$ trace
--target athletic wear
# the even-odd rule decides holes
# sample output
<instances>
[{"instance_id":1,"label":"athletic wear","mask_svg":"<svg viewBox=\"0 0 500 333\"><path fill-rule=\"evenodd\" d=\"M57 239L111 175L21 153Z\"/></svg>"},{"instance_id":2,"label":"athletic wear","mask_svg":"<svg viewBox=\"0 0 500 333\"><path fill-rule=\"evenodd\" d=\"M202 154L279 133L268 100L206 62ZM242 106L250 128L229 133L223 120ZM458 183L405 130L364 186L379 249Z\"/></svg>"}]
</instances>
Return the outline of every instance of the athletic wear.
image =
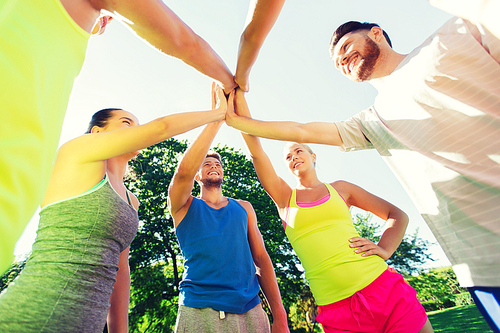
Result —
<instances>
[{"instance_id":1,"label":"athletic wear","mask_svg":"<svg viewBox=\"0 0 500 333\"><path fill-rule=\"evenodd\" d=\"M2 123L0 134L0 275L12 264L14 245L42 200L48 183L73 82L83 64L89 35L72 20L58 0L0 0L0 103Z\"/></svg>"},{"instance_id":2,"label":"athletic wear","mask_svg":"<svg viewBox=\"0 0 500 333\"><path fill-rule=\"evenodd\" d=\"M316 320L323 325L325 333L355 332L374 333L418 333L427 321L427 316L423 307L417 299L415 290L405 281L401 275L392 269L388 269L369 285L348 298L330 305L319 306L319 313Z\"/></svg>"},{"instance_id":3,"label":"athletic wear","mask_svg":"<svg viewBox=\"0 0 500 333\"><path fill-rule=\"evenodd\" d=\"M179 304L194 308L212 308L216 310L234 313L243 313L253 308L260 303L259 293L259 286L247 236L248 226L248 215L246 211L236 200L228 198L228 205L219 209L214 209L198 198L193 198L187 213L176 229L176 234L185 260L184 265L184 275L179 287L180 291Z\"/></svg>"},{"instance_id":4,"label":"athletic wear","mask_svg":"<svg viewBox=\"0 0 500 333\"><path fill-rule=\"evenodd\" d=\"M387 269L387 265L381 257L375 256L362 257L349 247L349 238L359 237L354 227L349 210L343 199L330 184L324 183L330 194L330 198L327 202L313 207L305 208L299 207L296 203L296 189L292 191L289 208L286 220L286 227L285 232L291 244L298 256L305 270L305 274L317 304L322 305L333 303L346 298L367 286Z\"/></svg>"},{"instance_id":5,"label":"athletic wear","mask_svg":"<svg viewBox=\"0 0 500 333\"><path fill-rule=\"evenodd\" d=\"M206 332L229 333L270 333L270 325L268 317L260 304L258 305L246 312L241 314L230 313L226 313L209 308L202 308L202 309L187 307L180 304L175 328L175 333L197 333Z\"/></svg>"},{"instance_id":6,"label":"athletic wear","mask_svg":"<svg viewBox=\"0 0 500 333\"><path fill-rule=\"evenodd\" d=\"M129 246L137 231L138 225L137 212L114 191L107 177L100 185L80 195L46 205L40 212L40 220L33 251L20 275L0 296L0 333L12 332L102 332L110 304L110 299L118 268L120 253Z\"/></svg>"}]
</instances>

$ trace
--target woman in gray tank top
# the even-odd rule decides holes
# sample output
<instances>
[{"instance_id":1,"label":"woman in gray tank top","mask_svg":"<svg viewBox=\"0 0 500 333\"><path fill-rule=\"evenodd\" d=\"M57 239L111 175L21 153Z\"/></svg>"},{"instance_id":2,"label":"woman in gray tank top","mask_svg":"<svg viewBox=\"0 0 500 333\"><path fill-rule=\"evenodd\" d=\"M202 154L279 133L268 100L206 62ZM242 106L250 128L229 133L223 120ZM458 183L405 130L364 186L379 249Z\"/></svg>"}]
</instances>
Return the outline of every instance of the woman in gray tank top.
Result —
<instances>
[{"instance_id":1,"label":"woman in gray tank top","mask_svg":"<svg viewBox=\"0 0 500 333\"><path fill-rule=\"evenodd\" d=\"M87 133L66 143L59 149L46 195L41 205L40 220L33 249L24 269L19 276L0 296L0 332L102 332L106 321L110 332L128 332L128 308L130 288L130 278L128 260L129 246L136 233L138 225L137 211L139 203L135 196L124 187L123 180L128 162L139 150L204 124L224 119L227 106L226 99L221 88L212 86L213 106L213 110L174 114L140 125L135 115L120 109L105 109L94 114Z\"/></svg>"}]
</instances>

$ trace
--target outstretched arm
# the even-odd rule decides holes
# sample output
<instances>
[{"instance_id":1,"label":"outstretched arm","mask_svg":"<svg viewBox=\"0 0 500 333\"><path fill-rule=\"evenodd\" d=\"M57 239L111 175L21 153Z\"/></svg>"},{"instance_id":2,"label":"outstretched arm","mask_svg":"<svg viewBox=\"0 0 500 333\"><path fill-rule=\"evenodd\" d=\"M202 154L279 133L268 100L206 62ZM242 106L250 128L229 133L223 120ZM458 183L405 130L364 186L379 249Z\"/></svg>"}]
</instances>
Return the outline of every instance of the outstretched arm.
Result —
<instances>
[{"instance_id":1,"label":"outstretched arm","mask_svg":"<svg viewBox=\"0 0 500 333\"><path fill-rule=\"evenodd\" d=\"M94 2L101 2L100 9L105 9L112 13L117 13L128 20L124 22L139 36L144 39L157 49L166 54L177 58L196 69L202 73L219 81L227 94L236 87L232 74L223 61L207 42L195 33L168 7L160 0L95 0Z\"/></svg>"},{"instance_id":2,"label":"outstretched arm","mask_svg":"<svg viewBox=\"0 0 500 333\"><path fill-rule=\"evenodd\" d=\"M251 69L257 58L259 51L263 44L265 39L275 23L284 4L285 0L251 0L247 18L247 24L241 36L238 55L238 60L235 78L236 82L243 91L249 91L249 85L248 80Z\"/></svg>"},{"instance_id":3,"label":"outstretched arm","mask_svg":"<svg viewBox=\"0 0 500 333\"><path fill-rule=\"evenodd\" d=\"M226 117L226 123L230 126L244 133L264 138L301 143L309 143L324 144L336 146L344 146L336 125L333 123L319 122L301 123L290 121L264 121L253 119L244 114L236 113L228 113Z\"/></svg>"},{"instance_id":4,"label":"outstretched arm","mask_svg":"<svg viewBox=\"0 0 500 333\"><path fill-rule=\"evenodd\" d=\"M159 118L143 125L129 127L108 132L96 133L88 135L83 135L68 142L61 147L58 154L59 161L66 156L71 157L72 161L80 164L85 163L101 161L145 148L174 136L208 123L222 120L225 116L226 110L225 98L221 88L219 88L219 97L225 102L213 110L207 111L186 112L174 114ZM80 153L74 154L75 150ZM94 148L99 146L99 150Z\"/></svg>"},{"instance_id":5,"label":"outstretched arm","mask_svg":"<svg viewBox=\"0 0 500 333\"><path fill-rule=\"evenodd\" d=\"M186 151L178 165L170 184L168 194L168 205L176 226L180 223L187 212L186 205L190 199L195 176L200 167L203 162L215 136L222 125L222 121L213 123L207 125ZM222 103L226 108L226 100L224 96L219 96L221 105ZM233 101L233 92L229 97L229 105L232 109ZM215 104L215 97L212 102Z\"/></svg>"},{"instance_id":6,"label":"outstretched arm","mask_svg":"<svg viewBox=\"0 0 500 333\"><path fill-rule=\"evenodd\" d=\"M355 252L363 256L378 255L385 260L391 257L400 244L404 236L409 220L407 214L397 207L381 198L370 193L360 187L350 183L342 181L338 181L331 184L342 196L349 206L355 206L370 212L386 221L386 227L377 245L363 237L356 237L350 240L352 248L356 248Z\"/></svg>"},{"instance_id":7,"label":"outstretched arm","mask_svg":"<svg viewBox=\"0 0 500 333\"><path fill-rule=\"evenodd\" d=\"M248 239L254 263L256 267L259 284L263 292L270 307L273 318L272 333L285 332L289 332L287 321L287 315L282 303L281 297L273 266L269 256L265 248L265 245L261 234L258 228L256 215L252 206L249 202L239 200L239 203L246 209L248 216Z\"/></svg>"},{"instance_id":8,"label":"outstretched arm","mask_svg":"<svg viewBox=\"0 0 500 333\"><path fill-rule=\"evenodd\" d=\"M266 191L271 197L278 207L280 214L287 205L292 191L289 185L281 178L277 174L268 156L263 149L258 137L242 133L243 138L248 148L259 180ZM235 99L235 109L237 113L250 119L250 112L245 98L244 93L241 89L237 89ZM236 114L231 110L232 115Z\"/></svg>"},{"instance_id":9,"label":"outstretched arm","mask_svg":"<svg viewBox=\"0 0 500 333\"><path fill-rule=\"evenodd\" d=\"M498 19L498 14L500 11L500 1L496 0L463 1L455 0L429 0L430 4L434 6L450 13L450 14L458 16L476 23L482 24L498 38L500 38L500 23Z\"/></svg>"}]
</instances>

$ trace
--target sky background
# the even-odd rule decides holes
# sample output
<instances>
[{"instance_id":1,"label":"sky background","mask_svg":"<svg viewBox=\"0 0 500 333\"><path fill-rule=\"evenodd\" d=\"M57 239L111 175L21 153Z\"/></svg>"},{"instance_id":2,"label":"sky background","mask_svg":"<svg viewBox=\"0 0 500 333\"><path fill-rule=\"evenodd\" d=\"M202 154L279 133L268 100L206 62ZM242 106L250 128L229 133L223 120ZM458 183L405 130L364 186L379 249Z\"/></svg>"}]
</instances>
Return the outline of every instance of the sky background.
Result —
<instances>
[{"instance_id":1,"label":"sky background","mask_svg":"<svg viewBox=\"0 0 500 333\"><path fill-rule=\"evenodd\" d=\"M329 57L329 41L334 30L342 23L352 20L378 23L390 36L395 50L400 53L409 53L452 16L435 8L424 0L386 0L382 1L352 0L348 2L329 0L287 0L279 17L264 44L250 76L250 90L246 97L254 118L265 120L322 121L331 122L346 119L371 105L377 93L369 83L355 83L342 76ZM138 38L121 22L114 20L103 35L90 39L83 68L74 85L63 127L61 144L85 132L88 123L93 113L103 108L122 108L135 114L143 124L164 115L186 111L206 110L211 107L210 92L212 80L177 59L164 55ZM341 153L335 146L310 145L317 155L317 170L320 180L330 182L341 179L354 183L400 207L411 217L407 235L418 229L418 236L432 243L430 251L435 261L427 263L426 267L446 266L450 264L432 233L391 171L375 150ZM164 2L217 52L234 74L236 66L239 40L245 24L249 3L245 1L172 0ZM263 145L278 172L291 186L295 186L295 180L282 161L283 142L263 139ZM224 125L213 143L239 148L248 154L239 132ZM15 254L20 255L29 251L35 236L38 215L36 213L16 247ZM192 140L200 133L201 127L175 138Z\"/></svg>"}]
</instances>

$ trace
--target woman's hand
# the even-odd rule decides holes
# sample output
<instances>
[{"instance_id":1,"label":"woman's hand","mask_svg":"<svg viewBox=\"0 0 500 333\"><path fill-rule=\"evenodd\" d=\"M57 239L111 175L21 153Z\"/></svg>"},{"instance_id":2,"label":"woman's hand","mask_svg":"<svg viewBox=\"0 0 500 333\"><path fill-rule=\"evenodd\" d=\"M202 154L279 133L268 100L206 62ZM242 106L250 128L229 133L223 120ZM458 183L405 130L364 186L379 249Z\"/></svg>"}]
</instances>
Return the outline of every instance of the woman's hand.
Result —
<instances>
[{"instance_id":1,"label":"woman's hand","mask_svg":"<svg viewBox=\"0 0 500 333\"><path fill-rule=\"evenodd\" d=\"M355 249L354 252L357 254L361 254L362 257L366 257L372 255L379 255L382 259L387 260L390 256L388 251L376 244L369 240L365 238L359 237L355 237L348 240L352 243L348 246Z\"/></svg>"}]
</instances>

